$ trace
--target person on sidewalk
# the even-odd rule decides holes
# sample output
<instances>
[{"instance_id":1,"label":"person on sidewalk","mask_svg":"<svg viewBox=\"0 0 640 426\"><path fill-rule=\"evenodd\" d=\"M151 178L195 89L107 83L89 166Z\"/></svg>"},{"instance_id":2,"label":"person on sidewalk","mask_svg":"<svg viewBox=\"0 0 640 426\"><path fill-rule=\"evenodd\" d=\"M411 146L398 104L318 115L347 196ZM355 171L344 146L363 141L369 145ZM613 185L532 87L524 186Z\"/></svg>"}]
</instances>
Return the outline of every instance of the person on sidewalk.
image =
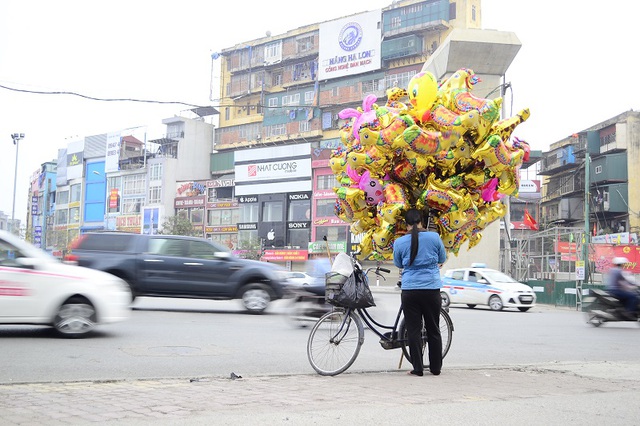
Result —
<instances>
[{"instance_id":1,"label":"person on sidewalk","mask_svg":"<svg viewBox=\"0 0 640 426\"><path fill-rule=\"evenodd\" d=\"M614 257L612 260L613 267L608 272L606 286L607 291L613 296L620 300L624 306L628 317L634 319L638 318L638 307L639 299L637 286L633 278L628 276L624 271L622 265L629 263L628 259L621 257Z\"/></svg>"},{"instance_id":2,"label":"person on sidewalk","mask_svg":"<svg viewBox=\"0 0 640 426\"><path fill-rule=\"evenodd\" d=\"M413 368L409 373L418 376L423 376L424 372L422 344L422 328L423 320L428 339L429 370L433 375L440 375L442 363L442 342L439 325L441 304L440 290L442 286L440 275L440 268L446 260L446 254L444 244L436 232L426 231L423 227L425 223L422 212L416 209L408 209L405 214L405 219L409 233L400 237L394 242L393 257L395 266L402 269L401 282L401 297L407 332L411 361Z\"/></svg>"}]
</instances>

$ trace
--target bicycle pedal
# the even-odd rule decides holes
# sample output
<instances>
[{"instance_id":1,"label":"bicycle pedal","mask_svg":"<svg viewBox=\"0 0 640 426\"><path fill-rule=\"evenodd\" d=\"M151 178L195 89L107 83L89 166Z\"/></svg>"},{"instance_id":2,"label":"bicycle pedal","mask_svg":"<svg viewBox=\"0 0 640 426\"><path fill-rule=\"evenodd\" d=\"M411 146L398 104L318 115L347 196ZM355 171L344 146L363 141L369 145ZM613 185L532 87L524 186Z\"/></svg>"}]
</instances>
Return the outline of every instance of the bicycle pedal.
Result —
<instances>
[{"instance_id":1,"label":"bicycle pedal","mask_svg":"<svg viewBox=\"0 0 640 426\"><path fill-rule=\"evenodd\" d=\"M392 338L392 332L388 332L383 334L384 338L380 338L379 342L383 349L387 350L400 348L401 347L401 343L399 341L395 340L391 340Z\"/></svg>"}]
</instances>

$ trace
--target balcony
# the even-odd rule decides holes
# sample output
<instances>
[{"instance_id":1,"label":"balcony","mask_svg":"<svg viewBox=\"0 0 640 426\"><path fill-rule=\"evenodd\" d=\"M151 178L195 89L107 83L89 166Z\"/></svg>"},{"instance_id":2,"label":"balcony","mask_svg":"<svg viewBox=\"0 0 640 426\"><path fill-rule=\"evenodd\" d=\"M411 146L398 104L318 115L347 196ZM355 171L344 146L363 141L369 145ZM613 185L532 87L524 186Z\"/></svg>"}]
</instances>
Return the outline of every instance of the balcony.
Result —
<instances>
[{"instance_id":1,"label":"balcony","mask_svg":"<svg viewBox=\"0 0 640 426\"><path fill-rule=\"evenodd\" d=\"M550 152L544 153L542 157L540 175L553 175L576 167L576 158L574 154L574 148L571 144Z\"/></svg>"}]
</instances>

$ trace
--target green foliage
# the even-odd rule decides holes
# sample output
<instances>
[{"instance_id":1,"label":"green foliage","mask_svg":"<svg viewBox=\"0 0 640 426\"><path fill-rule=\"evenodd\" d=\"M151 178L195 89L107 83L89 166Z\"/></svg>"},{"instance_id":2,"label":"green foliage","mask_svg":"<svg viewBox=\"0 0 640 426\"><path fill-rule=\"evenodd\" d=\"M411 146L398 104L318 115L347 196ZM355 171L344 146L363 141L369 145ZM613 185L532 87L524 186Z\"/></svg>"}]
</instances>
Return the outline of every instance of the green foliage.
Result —
<instances>
[{"instance_id":1,"label":"green foliage","mask_svg":"<svg viewBox=\"0 0 640 426\"><path fill-rule=\"evenodd\" d=\"M238 246L239 253L238 254L239 257L252 260L260 260L262 253L262 246L260 238L256 237L249 240L240 240Z\"/></svg>"},{"instance_id":2,"label":"green foliage","mask_svg":"<svg viewBox=\"0 0 640 426\"><path fill-rule=\"evenodd\" d=\"M175 215L173 216L165 217L165 220L162 224L162 230L158 233L165 235L202 236L202 231L199 229L194 229L193 225L187 217L183 215Z\"/></svg>"}]
</instances>

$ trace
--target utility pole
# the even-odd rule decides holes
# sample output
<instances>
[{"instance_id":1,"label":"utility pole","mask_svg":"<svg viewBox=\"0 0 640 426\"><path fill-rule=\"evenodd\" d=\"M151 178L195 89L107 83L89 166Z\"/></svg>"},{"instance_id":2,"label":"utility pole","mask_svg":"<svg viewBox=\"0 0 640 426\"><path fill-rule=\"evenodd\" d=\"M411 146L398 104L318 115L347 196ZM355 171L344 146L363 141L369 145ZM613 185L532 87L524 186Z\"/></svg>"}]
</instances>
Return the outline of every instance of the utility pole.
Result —
<instances>
[{"instance_id":1,"label":"utility pole","mask_svg":"<svg viewBox=\"0 0 640 426\"><path fill-rule=\"evenodd\" d=\"M587 281L589 277L589 261L588 256L589 252L590 230L590 156L587 149L585 156L585 164L584 162L585 172L584 174L585 178L584 205L585 222L584 235L582 249L582 259L584 262L584 275L581 280L578 280L576 284L576 309L582 311L582 292L583 286Z\"/></svg>"},{"instance_id":2,"label":"utility pole","mask_svg":"<svg viewBox=\"0 0 640 426\"><path fill-rule=\"evenodd\" d=\"M14 174L13 197L13 205L12 210L11 223L9 229L10 232L14 233L15 221L15 208L16 192L17 176L18 164L19 142L20 140L24 139L25 135L24 133L13 133L11 136L13 140L13 144L16 145L16 149L15 168Z\"/></svg>"}]
</instances>

